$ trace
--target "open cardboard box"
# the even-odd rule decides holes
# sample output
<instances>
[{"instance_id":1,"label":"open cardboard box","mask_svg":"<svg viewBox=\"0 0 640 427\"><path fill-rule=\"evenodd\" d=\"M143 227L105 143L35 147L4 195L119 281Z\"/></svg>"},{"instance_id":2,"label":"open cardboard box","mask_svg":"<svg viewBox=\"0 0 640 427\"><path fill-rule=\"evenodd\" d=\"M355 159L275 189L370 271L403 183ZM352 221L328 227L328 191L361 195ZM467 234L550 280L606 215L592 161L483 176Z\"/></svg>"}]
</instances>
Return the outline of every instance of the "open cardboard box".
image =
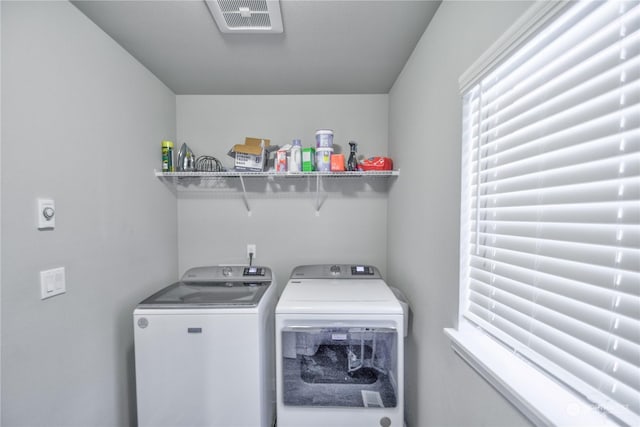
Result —
<instances>
[{"instance_id":1,"label":"open cardboard box","mask_svg":"<svg viewBox=\"0 0 640 427\"><path fill-rule=\"evenodd\" d=\"M270 146L270 139L245 137L245 144L235 144L227 154L235 159L234 167L236 170L257 171L265 171L267 166L267 162L270 152L277 150L278 146Z\"/></svg>"}]
</instances>

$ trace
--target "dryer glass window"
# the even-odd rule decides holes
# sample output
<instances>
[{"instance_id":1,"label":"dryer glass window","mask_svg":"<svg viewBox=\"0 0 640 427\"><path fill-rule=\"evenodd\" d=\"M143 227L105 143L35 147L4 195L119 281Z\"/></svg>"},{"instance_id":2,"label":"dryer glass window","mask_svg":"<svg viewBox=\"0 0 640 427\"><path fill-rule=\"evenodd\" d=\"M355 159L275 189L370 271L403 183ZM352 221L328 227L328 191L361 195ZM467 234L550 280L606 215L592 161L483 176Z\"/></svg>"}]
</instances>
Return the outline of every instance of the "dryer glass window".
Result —
<instances>
[{"instance_id":1,"label":"dryer glass window","mask_svg":"<svg viewBox=\"0 0 640 427\"><path fill-rule=\"evenodd\" d=\"M392 328L346 327L342 328L330 327L289 327L282 331L282 368L283 400L285 405L327 407L395 407L397 403L397 331Z\"/></svg>"}]
</instances>

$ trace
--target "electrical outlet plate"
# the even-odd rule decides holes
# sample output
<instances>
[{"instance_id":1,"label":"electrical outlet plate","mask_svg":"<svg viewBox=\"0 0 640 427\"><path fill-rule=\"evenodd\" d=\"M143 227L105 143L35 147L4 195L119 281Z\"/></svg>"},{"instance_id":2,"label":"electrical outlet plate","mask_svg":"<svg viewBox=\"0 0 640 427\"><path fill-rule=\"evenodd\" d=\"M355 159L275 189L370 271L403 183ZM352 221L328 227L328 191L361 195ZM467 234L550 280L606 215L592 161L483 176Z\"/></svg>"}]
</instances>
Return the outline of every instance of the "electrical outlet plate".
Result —
<instances>
[{"instance_id":1,"label":"electrical outlet plate","mask_svg":"<svg viewBox=\"0 0 640 427\"><path fill-rule=\"evenodd\" d=\"M248 260L250 258L250 254L253 254L253 259L256 259L256 244L247 244L247 252L246 256Z\"/></svg>"}]
</instances>

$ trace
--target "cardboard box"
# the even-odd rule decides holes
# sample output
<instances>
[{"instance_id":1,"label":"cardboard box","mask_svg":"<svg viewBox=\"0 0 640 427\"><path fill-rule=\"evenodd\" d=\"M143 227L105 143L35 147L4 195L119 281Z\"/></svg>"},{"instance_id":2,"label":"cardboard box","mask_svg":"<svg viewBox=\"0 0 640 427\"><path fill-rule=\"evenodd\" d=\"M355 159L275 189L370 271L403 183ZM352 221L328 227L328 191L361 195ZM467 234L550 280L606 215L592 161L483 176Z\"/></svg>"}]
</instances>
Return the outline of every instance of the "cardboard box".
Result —
<instances>
[{"instance_id":1,"label":"cardboard box","mask_svg":"<svg viewBox=\"0 0 640 427\"><path fill-rule=\"evenodd\" d=\"M265 171L266 169L268 157L270 152L276 150L278 146L270 146L270 139L253 138L247 137L244 144L235 144L227 155L235 159L234 166L235 170L258 171Z\"/></svg>"}]
</instances>

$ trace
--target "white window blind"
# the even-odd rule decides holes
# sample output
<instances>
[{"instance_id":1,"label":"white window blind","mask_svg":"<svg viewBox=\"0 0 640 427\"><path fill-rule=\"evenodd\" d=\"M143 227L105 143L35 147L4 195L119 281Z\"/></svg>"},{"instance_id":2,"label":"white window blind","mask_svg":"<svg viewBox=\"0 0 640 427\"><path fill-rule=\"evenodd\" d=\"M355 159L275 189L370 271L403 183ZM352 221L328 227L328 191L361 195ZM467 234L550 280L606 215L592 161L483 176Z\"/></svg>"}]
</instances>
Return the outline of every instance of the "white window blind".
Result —
<instances>
[{"instance_id":1,"label":"white window blind","mask_svg":"<svg viewBox=\"0 0 640 427\"><path fill-rule=\"evenodd\" d=\"M463 93L463 163L461 265L461 315L576 392L621 424L640 425L640 1L578 2L569 7L502 62Z\"/></svg>"}]
</instances>

